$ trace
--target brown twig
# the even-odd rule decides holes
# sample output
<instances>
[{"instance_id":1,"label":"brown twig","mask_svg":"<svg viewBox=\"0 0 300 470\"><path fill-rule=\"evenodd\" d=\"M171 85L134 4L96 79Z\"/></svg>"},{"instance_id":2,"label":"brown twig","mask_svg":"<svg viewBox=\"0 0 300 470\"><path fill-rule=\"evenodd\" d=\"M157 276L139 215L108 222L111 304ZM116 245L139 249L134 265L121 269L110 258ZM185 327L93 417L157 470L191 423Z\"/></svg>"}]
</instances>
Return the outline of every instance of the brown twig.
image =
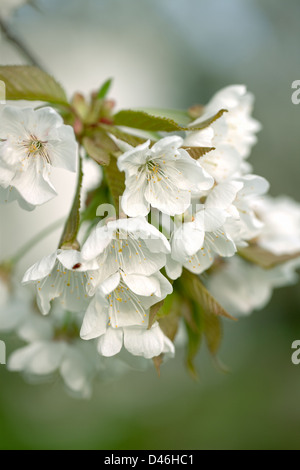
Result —
<instances>
[{"instance_id":1,"label":"brown twig","mask_svg":"<svg viewBox=\"0 0 300 470\"><path fill-rule=\"evenodd\" d=\"M45 69L41 66L39 62L26 45L13 33L12 32L8 26L5 20L0 16L0 28L6 39L16 47L28 62L29 60L30 64L38 67L44 70Z\"/></svg>"}]
</instances>

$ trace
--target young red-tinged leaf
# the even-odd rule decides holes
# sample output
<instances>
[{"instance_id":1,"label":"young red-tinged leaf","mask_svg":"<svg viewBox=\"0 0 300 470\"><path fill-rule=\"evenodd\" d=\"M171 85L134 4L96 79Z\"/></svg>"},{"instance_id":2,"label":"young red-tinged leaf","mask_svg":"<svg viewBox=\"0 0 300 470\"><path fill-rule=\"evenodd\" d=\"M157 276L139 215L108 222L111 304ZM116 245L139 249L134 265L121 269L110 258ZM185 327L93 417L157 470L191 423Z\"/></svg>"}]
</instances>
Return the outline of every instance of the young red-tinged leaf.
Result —
<instances>
[{"instance_id":1,"label":"young red-tinged leaf","mask_svg":"<svg viewBox=\"0 0 300 470\"><path fill-rule=\"evenodd\" d=\"M161 366L163 362L163 354L162 354L159 356L155 357L152 359L156 370L159 378L161 375Z\"/></svg>"},{"instance_id":2,"label":"young red-tinged leaf","mask_svg":"<svg viewBox=\"0 0 300 470\"><path fill-rule=\"evenodd\" d=\"M55 104L68 106L68 102L66 94L61 85L51 76L37 67L31 66L0 66L0 79L6 84L6 100L16 100L39 101Z\"/></svg>"},{"instance_id":3,"label":"young red-tinged leaf","mask_svg":"<svg viewBox=\"0 0 300 470\"><path fill-rule=\"evenodd\" d=\"M284 255L278 256L264 249L257 245L251 245L244 248L240 248L238 252L239 255L246 260L261 267L265 269L270 269L275 267L279 265L300 257L300 252L295 253L291 255Z\"/></svg>"},{"instance_id":4,"label":"young red-tinged leaf","mask_svg":"<svg viewBox=\"0 0 300 470\"><path fill-rule=\"evenodd\" d=\"M93 138L89 137L84 137L82 142L85 149L89 157L91 158L100 165L104 166L109 165L110 161L110 154L104 149L99 145L97 143Z\"/></svg>"},{"instance_id":5,"label":"young red-tinged leaf","mask_svg":"<svg viewBox=\"0 0 300 470\"><path fill-rule=\"evenodd\" d=\"M215 148L213 147L183 147L183 149L185 149L193 159L197 160L213 150L215 150Z\"/></svg>"},{"instance_id":6,"label":"young red-tinged leaf","mask_svg":"<svg viewBox=\"0 0 300 470\"><path fill-rule=\"evenodd\" d=\"M204 113L205 109L206 108L202 105L192 105L188 110L188 114L191 120L195 120L199 118Z\"/></svg>"},{"instance_id":7,"label":"young red-tinged leaf","mask_svg":"<svg viewBox=\"0 0 300 470\"><path fill-rule=\"evenodd\" d=\"M76 114L80 119L83 123L86 119L88 115L90 109L90 105L89 104L81 93L75 93L72 99L71 103L72 107L76 113Z\"/></svg>"}]
</instances>

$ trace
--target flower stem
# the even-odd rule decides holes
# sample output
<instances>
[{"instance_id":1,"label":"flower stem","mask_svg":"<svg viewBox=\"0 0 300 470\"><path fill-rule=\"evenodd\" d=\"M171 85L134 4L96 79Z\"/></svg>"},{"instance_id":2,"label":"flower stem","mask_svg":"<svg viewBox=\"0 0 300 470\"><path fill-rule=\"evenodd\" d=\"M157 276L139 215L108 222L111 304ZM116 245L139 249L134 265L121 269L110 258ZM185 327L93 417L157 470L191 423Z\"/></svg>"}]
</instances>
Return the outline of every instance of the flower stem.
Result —
<instances>
[{"instance_id":1,"label":"flower stem","mask_svg":"<svg viewBox=\"0 0 300 470\"><path fill-rule=\"evenodd\" d=\"M72 249L79 249L79 245L77 239L78 232L80 227L80 218L81 196L81 192L83 177L82 160L79 155L79 162L78 179L76 191L72 207L67 221L64 230L63 234L60 241L59 248Z\"/></svg>"},{"instance_id":2,"label":"flower stem","mask_svg":"<svg viewBox=\"0 0 300 470\"><path fill-rule=\"evenodd\" d=\"M66 218L64 218L57 221L48 227L44 229L37 235L22 247L16 254L9 262L9 264L16 264L33 248L42 240L52 233L52 232L61 227L65 219Z\"/></svg>"},{"instance_id":3,"label":"flower stem","mask_svg":"<svg viewBox=\"0 0 300 470\"><path fill-rule=\"evenodd\" d=\"M42 67L37 59L32 53L29 49L10 29L7 24L5 20L0 16L0 29L4 35L7 40L15 46L24 57L27 61L28 61L33 65L40 68L40 69L45 70L44 67Z\"/></svg>"}]
</instances>

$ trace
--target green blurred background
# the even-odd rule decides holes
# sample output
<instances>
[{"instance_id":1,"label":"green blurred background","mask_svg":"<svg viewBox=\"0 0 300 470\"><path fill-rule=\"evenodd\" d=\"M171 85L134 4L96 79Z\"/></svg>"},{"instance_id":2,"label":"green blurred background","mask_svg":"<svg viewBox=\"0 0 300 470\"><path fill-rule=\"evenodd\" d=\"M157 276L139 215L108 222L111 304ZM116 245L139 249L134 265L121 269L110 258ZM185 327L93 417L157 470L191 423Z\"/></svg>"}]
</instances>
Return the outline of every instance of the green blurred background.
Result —
<instances>
[{"instance_id":1,"label":"green blurred background","mask_svg":"<svg viewBox=\"0 0 300 470\"><path fill-rule=\"evenodd\" d=\"M70 94L78 89L88 93L109 76L116 77L113 93L120 107L140 106L185 108L196 102L204 103L220 88L232 83L245 83L256 96L255 115L264 125L252 157L255 172L268 178L272 184L271 195L287 194L299 201L299 135L300 107L291 103L291 83L299 78L300 6L299 0L184 0L39 0L37 10L25 5L9 20L11 28L24 40L45 67L63 82ZM203 347L198 362L200 380L194 383L184 370L184 354L179 351L176 359L164 365L160 380L152 368L147 372L131 372L118 380L96 385L93 400L86 402L75 401L65 395L60 383L33 386L25 384L19 376L7 373L4 367L0 367L0 449L300 449L300 368L291 364L291 342L300 338L299 285L276 292L268 308L234 324L226 323L221 358L231 371L227 375L217 370ZM74 181L72 177L56 175L60 198L31 214L23 213L15 206L0 208L1 227L0 240L2 253L12 253L38 230L67 213ZM38 258L56 247L57 233L27 256L20 268L20 273ZM0 64L23 63L22 59L2 36L0 44Z\"/></svg>"}]
</instances>

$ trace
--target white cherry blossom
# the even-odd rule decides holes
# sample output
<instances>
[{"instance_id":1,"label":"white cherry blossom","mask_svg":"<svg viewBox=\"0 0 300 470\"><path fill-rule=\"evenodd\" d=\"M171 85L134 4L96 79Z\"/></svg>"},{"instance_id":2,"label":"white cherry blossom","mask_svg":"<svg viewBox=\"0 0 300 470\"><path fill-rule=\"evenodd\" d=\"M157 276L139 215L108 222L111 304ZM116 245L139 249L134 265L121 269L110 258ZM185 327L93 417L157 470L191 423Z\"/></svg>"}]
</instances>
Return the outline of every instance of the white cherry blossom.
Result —
<instances>
[{"instance_id":1,"label":"white cherry blossom","mask_svg":"<svg viewBox=\"0 0 300 470\"><path fill-rule=\"evenodd\" d=\"M150 307L172 293L172 286L160 272L148 277L134 274L128 275L120 271L109 278L100 286L86 313L81 331L81 337L86 340L99 338L98 349L103 356L112 356L119 353L124 345L127 350L133 354L151 358L167 352L174 353L174 346L163 334L158 325L154 325L148 330Z\"/></svg>"},{"instance_id":2,"label":"white cherry blossom","mask_svg":"<svg viewBox=\"0 0 300 470\"><path fill-rule=\"evenodd\" d=\"M84 312L90 300L87 290L88 286L93 279L93 269L97 269L97 265L89 264L83 264L80 252L73 250L63 250L59 249L54 253L45 257L39 262L32 266L26 273L23 279L23 284L32 284L36 285L38 306L44 315L49 314L51 307L51 303L54 299L59 298L62 305L66 310L74 312Z\"/></svg>"},{"instance_id":3,"label":"white cherry blossom","mask_svg":"<svg viewBox=\"0 0 300 470\"><path fill-rule=\"evenodd\" d=\"M233 256L236 252L236 246L230 235L226 232L225 225L227 219L230 215L228 211L240 190L243 186L242 183L234 182L230 184L224 184L222 194L217 187L212 190L205 204L198 204L196 214L189 216L191 220L182 222L175 224L175 227L171 242L172 254L168 258L167 268L167 273L171 279L176 279L181 275L183 266L190 271L199 274L207 270L213 263L216 256L227 257ZM218 191L218 197L214 197L215 191Z\"/></svg>"},{"instance_id":4,"label":"white cherry blossom","mask_svg":"<svg viewBox=\"0 0 300 470\"><path fill-rule=\"evenodd\" d=\"M237 151L229 145L225 143L221 143L217 145L216 149L209 152L199 159L201 165L214 179L216 183L220 183L233 177L234 175L239 174L244 171L242 169L243 161L241 157Z\"/></svg>"},{"instance_id":5,"label":"white cherry blossom","mask_svg":"<svg viewBox=\"0 0 300 470\"><path fill-rule=\"evenodd\" d=\"M288 262L271 269L263 269L236 256L224 261L224 264L220 266L209 277L207 283L208 288L211 293L228 312L236 317L249 315L255 310L261 310L267 305L271 298L274 289L296 283L298 279L298 275L294 271L300 267L300 257L296 260Z\"/></svg>"},{"instance_id":6,"label":"white cherry blossom","mask_svg":"<svg viewBox=\"0 0 300 470\"><path fill-rule=\"evenodd\" d=\"M96 289L97 285L113 274L121 269L123 273L130 274L139 274L147 276L151 275L159 271L166 263L166 256L171 250L170 245L166 237L162 234L152 225L148 223L144 217L136 217L138 218L121 219L114 221L110 221L106 224L99 224L94 230L87 240L82 249L82 256L85 261L98 264L98 270L94 274L90 284Z\"/></svg>"},{"instance_id":7,"label":"white cherry blossom","mask_svg":"<svg viewBox=\"0 0 300 470\"><path fill-rule=\"evenodd\" d=\"M215 95L204 109L204 114L190 125L195 127L214 115L222 109L228 110L222 117L215 121L211 126L214 133L211 146L217 148L221 145L226 145L228 154L230 154L230 148L236 151L243 158L247 158L253 146L257 141L256 133L261 130L261 124L251 116L253 110L254 100L253 94L247 91L246 86L242 85L232 85L221 90ZM199 146L202 140L202 135L204 131L195 131L188 135L185 144L192 146Z\"/></svg>"},{"instance_id":8,"label":"white cherry blossom","mask_svg":"<svg viewBox=\"0 0 300 470\"><path fill-rule=\"evenodd\" d=\"M63 120L57 112L48 107L37 110L29 108L24 109L10 106L5 106L0 113L1 124L0 133L0 202L9 202L17 200L23 208L32 209L36 206L44 204L56 196L56 192L50 180L51 171L52 167L61 168L76 173L77 163L77 145L73 129L69 126L64 125Z\"/></svg>"},{"instance_id":9,"label":"white cherry blossom","mask_svg":"<svg viewBox=\"0 0 300 470\"><path fill-rule=\"evenodd\" d=\"M278 256L285 255L289 255L300 252L300 204L287 197L281 197L273 198L268 195L258 200L254 201L253 209L264 225L256 241L258 245Z\"/></svg>"},{"instance_id":10,"label":"white cherry blossom","mask_svg":"<svg viewBox=\"0 0 300 470\"><path fill-rule=\"evenodd\" d=\"M226 231L236 243L237 245L241 246L245 245L245 241L250 240L259 235L263 227L263 222L257 216L253 208L256 200L266 193L269 188L269 183L265 178L255 175L245 175L247 176L236 178L228 182L224 182L215 187L213 191L208 196L206 203L208 207L224 207L224 202L235 190L236 185L240 185L240 189L236 194L236 196L231 205L226 209L231 217L227 219L225 226Z\"/></svg>"},{"instance_id":11,"label":"white cherry blossom","mask_svg":"<svg viewBox=\"0 0 300 470\"><path fill-rule=\"evenodd\" d=\"M176 136L172 136L161 139L150 148L150 141L136 147L124 153L118 160L118 168L126 173L126 188L122 198L122 207L124 212L131 217L140 216L146 216L149 212L151 206L158 209L162 212L171 216L184 213L190 204L192 194L208 190L213 186L213 179L201 166L198 162L191 158L187 151L181 148L184 139Z\"/></svg>"},{"instance_id":12,"label":"white cherry blossom","mask_svg":"<svg viewBox=\"0 0 300 470\"><path fill-rule=\"evenodd\" d=\"M65 316L64 312L59 309L51 312L51 316L46 318L34 313L27 317L27 321L22 323L17 329L17 335L29 345L13 352L8 361L8 370L16 372L22 372L26 379L37 381L49 380L50 377L55 377L55 374L59 373L69 393L80 398L91 398L93 381L101 369L101 366L94 342L88 344L80 341L79 334L78 319L74 318L73 324L69 326L69 331L66 329Z\"/></svg>"}]
</instances>

